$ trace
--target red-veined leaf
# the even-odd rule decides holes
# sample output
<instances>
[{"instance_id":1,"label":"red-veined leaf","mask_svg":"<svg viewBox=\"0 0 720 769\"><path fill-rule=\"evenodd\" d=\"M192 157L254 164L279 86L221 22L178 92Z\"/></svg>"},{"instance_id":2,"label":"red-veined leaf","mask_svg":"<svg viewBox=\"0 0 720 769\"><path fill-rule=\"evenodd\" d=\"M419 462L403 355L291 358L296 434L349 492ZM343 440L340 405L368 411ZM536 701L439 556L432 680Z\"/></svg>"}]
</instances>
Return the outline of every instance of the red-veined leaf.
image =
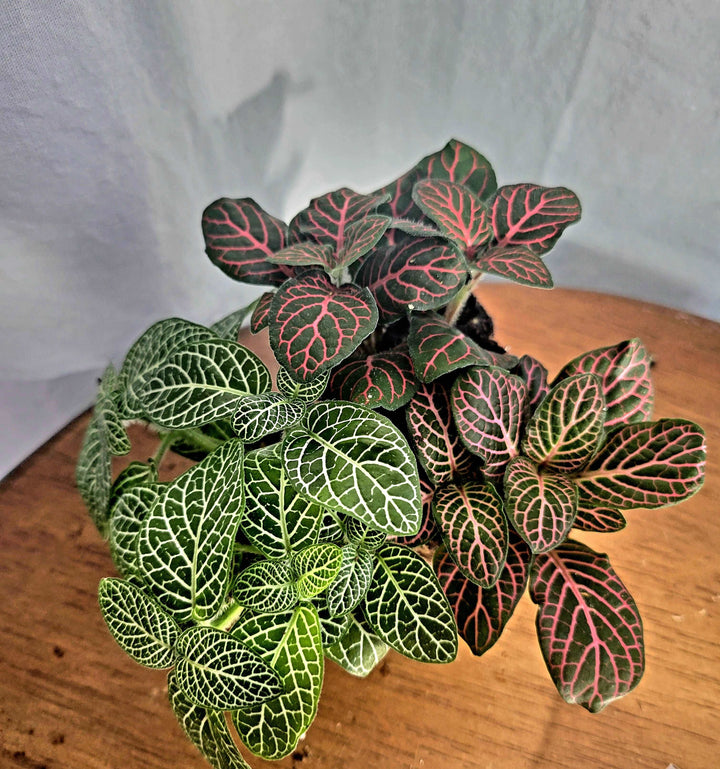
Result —
<instances>
[{"instance_id":1,"label":"red-veined leaf","mask_svg":"<svg viewBox=\"0 0 720 769\"><path fill-rule=\"evenodd\" d=\"M349 224L365 216L387 200L387 195L380 194L362 195L347 188L342 188L311 200L307 208L296 215L291 224L292 230L298 233L301 239L310 238L318 243L332 245L336 253L340 253L345 245L346 229Z\"/></svg>"},{"instance_id":2,"label":"red-veined leaf","mask_svg":"<svg viewBox=\"0 0 720 769\"><path fill-rule=\"evenodd\" d=\"M392 411L406 404L412 397L416 388L412 361L405 346L385 352L376 353L365 358L345 361L333 372L330 382L331 390L338 398L374 408L381 407Z\"/></svg>"},{"instance_id":3,"label":"red-veined leaf","mask_svg":"<svg viewBox=\"0 0 720 769\"><path fill-rule=\"evenodd\" d=\"M472 258L479 248L489 241L492 235L488 212L484 203L466 188L459 184L438 179L431 179L416 183L413 192L413 199L423 212L433 220L444 235L462 248L468 259Z\"/></svg>"},{"instance_id":4,"label":"red-veined leaf","mask_svg":"<svg viewBox=\"0 0 720 769\"><path fill-rule=\"evenodd\" d=\"M522 355L512 373L517 374L525 381L527 389L526 400L524 405L525 413L529 416L533 414L536 408L549 391L548 380L548 371L538 360L528 355Z\"/></svg>"},{"instance_id":5,"label":"red-veined leaf","mask_svg":"<svg viewBox=\"0 0 720 769\"><path fill-rule=\"evenodd\" d=\"M391 224L390 229L396 229L415 237L441 237L442 233L431 223L406 219L393 219Z\"/></svg>"},{"instance_id":6,"label":"red-veined leaf","mask_svg":"<svg viewBox=\"0 0 720 769\"><path fill-rule=\"evenodd\" d=\"M527 457L517 456L508 465L504 477L505 507L506 513L513 526L535 554L548 551L560 544L567 536L573 524L577 508L577 490L572 480L563 474L550 472L539 472L537 467Z\"/></svg>"},{"instance_id":7,"label":"red-veined leaf","mask_svg":"<svg viewBox=\"0 0 720 769\"><path fill-rule=\"evenodd\" d=\"M350 266L376 246L388 229L392 221L390 217L377 214L368 214L362 219L352 223L346 227L343 246L331 266L332 270L339 270Z\"/></svg>"},{"instance_id":8,"label":"red-veined leaf","mask_svg":"<svg viewBox=\"0 0 720 769\"><path fill-rule=\"evenodd\" d=\"M481 457L485 465L484 470L487 477L492 480L502 479L507 462L518 454L517 447L522 416L522 409L526 394L526 386L522 379L497 367L481 368L474 367L463 371L456 379L452 389L451 401L454 418L461 438L470 451Z\"/></svg>"},{"instance_id":9,"label":"red-veined leaf","mask_svg":"<svg viewBox=\"0 0 720 769\"><path fill-rule=\"evenodd\" d=\"M422 238L409 241L395 250L389 250L383 253L378 251L363 262L356 276L356 282L369 288L374 295L384 323L388 323L405 315L408 310L427 310L445 305L466 281L467 271L463 258L445 240L433 238Z\"/></svg>"},{"instance_id":10,"label":"red-veined leaf","mask_svg":"<svg viewBox=\"0 0 720 769\"><path fill-rule=\"evenodd\" d=\"M294 279L288 280L274 296L270 310L270 341L277 360L297 381L306 382L328 370L351 354L375 328L378 316L375 304L369 291L351 284L335 287L321 270L313 269Z\"/></svg>"},{"instance_id":11,"label":"red-veined leaf","mask_svg":"<svg viewBox=\"0 0 720 769\"><path fill-rule=\"evenodd\" d=\"M280 265L305 266L319 266L324 268L331 264L334 253L334 247L329 244L323 244L310 241L301 241L288 246L268 257L268 261Z\"/></svg>"},{"instance_id":12,"label":"red-veined leaf","mask_svg":"<svg viewBox=\"0 0 720 769\"><path fill-rule=\"evenodd\" d=\"M388 538L392 542L410 547L416 547L424 544L433 543L440 543L442 537L434 518L432 511L432 503L434 492L434 486L423 478L421 478L420 483L422 503L422 521L420 530L417 535L403 536L393 536Z\"/></svg>"},{"instance_id":13,"label":"red-veined leaf","mask_svg":"<svg viewBox=\"0 0 720 769\"><path fill-rule=\"evenodd\" d=\"M461 331L436 314L428 313L413 313L410 320L410 328L408 336L408 344L418 378L424 382L430 382L447 373L471 366L487 366L496 364L497 354L483 349Z\"/></svg>"},{"instance_id":14,"label":"red-veined leaf","mask_svg":"<svg viewBox=\"0 0 720 769\"><path fill-rule=\"evenodd\" d=\"M461 485L455 484L444 484L436 488L433 500L433 513L448 551L464 576L484 588L490 588L495 584L505 563L508 547L508 523L503 511L503 503L493 484L474 481L467 481Z\"/></svg>"},{"instance_id":15,"label":"red-veined leaf","mask_svg":"<svg viewBox=\"0 0 720 769\"><path fill-rule=\"evenodd\" d=\"M247 283L265 285L281 285L292 272L286 267L280 267L270 263L267 258L283 248L286 242L287 228L283 222L267 213L251 198L237 199L222 198L210 204L203 213L202 226L208 256L213 263L232 278Z\"/></svg>"},{"instance_id":16,"label":"red-veined leaf","mask_svg":"<svg viewBox=\"0 0 720 769\"><path fill-rule=\"evenodd\" d=\"M592 712L597 712L635 687L641 678L644 667L644 654L642 624L637 608L631 596L612 568L606 555L596 553L580 542L568 541L551 552L537 556L531 569L530 586L532 600L539 605L536 625L540 643L547 667L561 695L567 702L581 704Z\"/></svg>"},{"instance_id":17,"label":"red-veined leaf","mask_svg":"<svg viewBox=\"0 0 720 769\"><path fill-rule=\"evenodd\" d=\"M477 461L462 443L452 418L449 394L446 388L437 384L420 384L406 409L406 414L408 429L421 465L432 482L439 483L466 476L473 471Z\"/></svg>"},{"instance_id":18,"label":"red-veined leaf","mask_svg":"<svg viewBox=\"0 0 720 769\"><path fill-rule=\"evenodd\" d=\"M605 402L600 380L595 374L580 374L563 380L555 385L536 410L528 425L522 447L524 453L537 463L559 471L571 472L579 469L593 456L602 438L605 413Z\"/></svg>"},{"instance_id":19,"label":"red-veined leaf","mask_svg":"<svg viewBox=\"0 0 720 769\"><path fill-rule=\"evenodd\" d=\"M573 526L579 530L603 533L609 533L622 530L627 525L627 521L621 512L615 508L607 507L602 507L587 503L578 504L578 511Z\"/></svg>"},{"instance_id":20,"label":"red-veined leaf","mask_svg":"<svg viewBox=\"0 0 720 769\"><path fill-rule=\"evenodd\" d=\"M494 586L490 588L482 588L464 577L457 565L444 547L436 551L433 565L441 586L449 601L457 623L459 634L465 641L474 655L482 655L496 643L513 613L527 585L529 569L532 556L527 546L514 531L509 531L509 545L505 564Z\"/></svg>"},{"instance_id":21,"label":"red-veined leaf","mask_svg":"<svg viewBox=\"0 0 720 769\"><path fill-rule=\"evenodd\" d=\"M579 501L584 507L589 503L623 509L656 508L674 504L695 494L703 485L706 456L705 435L701 428L689 421L678 419L665 419L654 423L638 423L616 428L600 451L576 479L580 491Z\"/></svg>"},{"instance_id":22,"label":"red-veined leaf","mask_svg":"<svg viewBox=\"0 0 720 769\"><path fill-rule=\"evenodd\" d=\"M256 334L265 328L268 324L269 311L275 292L265 292L260 296L251 316L250 327L252 333Z\"/></svg>"},{"instance_id":23,"label":"red-veined leaf","mask_svg":"<svg viewBox=\"0 0 720 769\"><path fill-rule=\"evenodd\" d=\"M519 284L539 288L550 289L554 285L551 274L541 257L525 246L512 245L501 247L495 247L477 257L473 261L474 266L481 272L504 278Z\"/></svg>"},{"instance_id":24,"label":"red-veined leaf","mask_svg":"<svg viewBox=\"0 0 720 769\"><path fill-rule=\"evenodd\" d=\"M607 411L605 423L606 428L622 424L649 420L652 414L653 400L653 385L650 371L652 359L647 350L639 339L635 338L612 346L600 348L583 354L566 364L556 378L556 382L569 376L580 373L592 373L600 376L607 405Z\"/></svg>"},{"instance_id":25,"label":"red-veined leaf","mask_svg":"<svg viewBox=\"0 0 720 769\"><path fill-rule=\"evenodd\" d=\"M505 186L499 188L492 202L492 223L494 232L500 248L512 246L526 246L537 254L543 254L551 249L566 227L579 220L581 213L580 203L574 192L562 187L548 188L533 184L524 183Z\"/></svg>"}]
</instances>

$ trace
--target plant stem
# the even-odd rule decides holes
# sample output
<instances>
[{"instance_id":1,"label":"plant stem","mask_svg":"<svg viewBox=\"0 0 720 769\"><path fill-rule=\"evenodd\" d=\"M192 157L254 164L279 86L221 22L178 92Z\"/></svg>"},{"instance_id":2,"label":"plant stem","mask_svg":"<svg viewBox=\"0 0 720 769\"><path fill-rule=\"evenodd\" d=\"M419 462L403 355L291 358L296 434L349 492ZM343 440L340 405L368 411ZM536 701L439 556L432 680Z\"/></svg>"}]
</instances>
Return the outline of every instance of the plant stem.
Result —
<instances>
[{"instance_id":1,"label":"plant stem","mask_svg":"<svg viewBox=\"0 0 720 769\"><path fill-rule=\"evenodd\" d=\"M161 441L155 454L152 459L156 471L158 470L163 458L175 439L174 433L168 432L163 435Z\"/></svg>"},{"instance_id":2,"label":"plant stem","mask_svg":"<svg viewBox=\"0 0 720 769\"><path fill-rule=\"evenodd\" d=\"M242 554L247 553L257 555L262 555L262 552L256 547L251 545L237 544L237 542L234 546L234 550L235 554Z\"/></svg>"},{"instance_id":3,"label":"plant stem","mask_svg":"<svg viewBox=\"0 0 720 769\"><path fill-rule=\"evenodd\" d=\"M483 272L478 272L463 286L448 304L445 311L445 320L451 325L455 325L463 310L467 302L474 292L477 285L483 277Z\"/></svg>"},{"instance_id":4,"label":"plant stem","mask_svg":"<svg viewBox=\"0 0 720 769\"><path fill-rule=\"evenodd\" d=\"M244 611L244 608L234 600L231 599L221 612L211 620L199 624L219 629L227 632L234 626Z\"/></svg>"}]
</instances>

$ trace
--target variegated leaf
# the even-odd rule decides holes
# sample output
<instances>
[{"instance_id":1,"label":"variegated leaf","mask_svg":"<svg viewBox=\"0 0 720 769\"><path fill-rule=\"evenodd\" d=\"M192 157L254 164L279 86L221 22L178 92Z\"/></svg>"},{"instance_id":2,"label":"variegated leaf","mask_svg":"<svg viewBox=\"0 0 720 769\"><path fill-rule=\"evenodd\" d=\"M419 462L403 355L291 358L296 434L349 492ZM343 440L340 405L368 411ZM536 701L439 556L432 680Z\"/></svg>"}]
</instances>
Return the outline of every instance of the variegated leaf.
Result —
<instances>
[{"instance_id":1,"label":"variegated leaf","mask_svg":"<svg viewBox=\"0 0 720 769\"><path fill-rule=\"evenodd\" d=\"M350 674L362 678L367 677L386 655L390 647L377 636L369 631L354 617L349 617L350 626L346 633L334 644L325 648L325 654L327 658L339 665Z\"/></svg>"},{"instance_id":2,"label":"variegated leaf","mask_svg":"<svg viewBox=\"0 0 720 769\"><path fill-rule=\"evenodd\" d=\"M267 701L280 695L283 690L282 681L270 665L230 634L209 626L193 626L183 632L175 646L177 657L176 672L178 685L192 702L202 707L221 710L232 710Z\"/></svg>"},{"instance_id":3,"label":"variegated leaf","mask_svg":"<svg viewBox=\"0 0 720 769\"><path fill-rule=\"evenodd\" d=\"M377 214L368 214L360 220L353 222L346 227L342 245L336 257L330 265L330 269L335 273L348 268L375 247L386 232L392 221L390 217Z\"/></svg>"},{"instance_id":4,"label":"variegated leaf","mask_svg":"<svg viewBox=\"0 0 720 769\"><path fill-rule=\"evenodd\" d=\"M395 410L406 404L413 396L416 386L412 361L404 345L389 351L376 353L365 358L355 359L343 362L333 373L330 383L331 392L341 399L372 408L381 407L388 410Z\"/></svg>"},{"instance_id":5,"label":"variegated leaf","mask_svg":"<svg viewBox=\"0 0 720 769\"><path fill-rule=\"evenodd\" d=\"M292 561L292 565L296 578L295 585L299 599L303 601L310 600L328 588L336 578L342 564L343 559L342 550L336 545L328 543L318 543L305 548L294 555Z\"/></svg>"},{"instance_id":6,"label":"variegated leaf","mask_svg":"<svg viewBox=\"0 0 720 769\"><path fill-rule=\"evenodd\" d=\"M246 608L256 612L267 613L273 613L284 612L292 608L298 601L298 596L294 581L294 576L289 561L279 561L261 560L253 563L239 573L232 586L232 594L237 603Z\"/></svg>"},{"instance_id":7,"label":"variegated leaf","mask_svg":"<svg viewBox=\"0 0 720 769\"><path fill-rule=\"evenodd\" d=\"M443 235L460 247L468 259L472 259L477 251L489 241L492 235L488 209L482 201L465 187L458 183L437 179L429 179L415 184L412 195L415 202L423 212L435 222Z\"/></svg>"},{"instance_id":8,"label":"variegated leaf","mask_svg":"<svg viewBox=\"0 0 720 769\"><path fill-rule=\"evenodd\" d=\"M169 318L156 323L140 336L130 349L122 365L119 376L123 399L122 410L123 418L140 418L144 416L142 405L138 399L137 388L146 378L149 372L156 368L175 352L199 341L216 340L216 334L209 329L179 318Z\"/></svg>"},{"instance_id":9,"label":"variegated leaf","mask_svg":"<svg viewBox=\"0 0 720 769\"><path fill-rule=\"evenodd\" d=\"M463 257L444 240L433 238L419 238L410 240L396 249L383 252L375 252L372 259L365 259L355 277L356 282L370 289L377 303L383 323L388 323L405 315L408 310L427 310L444 306L467 280L467 269Z\"/></svg>"},{"instance_id":10,"label":"variegated leaf","mask_svg":"<svg viewBox=\"0 0 720 769\"><path fill-rule=\"evenodd\" d=\"M524 245L508 245L494 247L478 256L472 263L480 272L504 278L518 284L537 288L550 289L554 284L551 274L540 255Z\"/></svg>"},{"instance_id":11,"label":"variegated leaf","mask_svg":"<svg viewBox=\"0 0 720 769\"><path fill-rule=\"evenodd\" d=\"M275 295L271 307L269 324L271 345L278 361L296 381L307 382L324 373L349 356L377 326L378 310L368 289L349 284L336 288L320 270L313 269L292 280L287 281Z\"/></svg>"},{"instance_id":12,"label":"variegated leaf","mask_svg":"<svg viewBox=\"0 0 720 769\"><path fill-rule=\"evenodd\" d=\"M323 515L322 508L299 495L289 482L283 465L280 443L269 447L250 452L244 461L245 489L245 508L241 520L241 527L246 537L268 558L277 559L288 557L293 552L317 542Z\"/></svg>"},{"instance_id":13,"label":"variegated leaf","mask_svg":"<svg viewBox=\"0 0 720 769\"><path fill-rule=\"evenodd\" d=\"M496 643L513 613L525 589L528 579L529 567L532 557L527 545L511 530L506 561L494 586L484 589L464 577L453 559L443 546L436 551L433 563L439 582L449 601L458 627L459 634L468 645L473 654L481 656Z\"/></svg>"},{"instance_id":14,"label":"variegated leaf","mask_svg":"<svg viewBox=\"0 0 720 769\"><path fill-rule=\"evenodd\" d=\"M592 373L600 377L607 406L605 428L651 419L654 393L651 375L651 356L640 340L635 338L616 345L597 349L579 356L566 364L556 378L556 382L573 375L581 373Z\"/></svg>"},{"instance_id":15,"label":"variegated leaf","mask_svg":"<svg viewBox=\"0 0 720 769\"><path fill-rule=\"evenodd\" d=\"M140 588L128 582L115 578L105 578L100 581L98 592L101 612L109 630L115 640L126 653L137 662L149 668L167 668L173 666L175 658L174 646L180 634L180 628L173 618L166 614L155 600Z\"/></svg>"},{"instance_id":16,"label":"variegated leaf","mask_svg":"<svg viewBox=\"0 0 720 769\"><path fill-rule=\"evenodd\" d=\"M421 519L421 505L418 473L413 455L404 437L388 419L364 407L342 402L329 401L317 403L309 409L304 424L287 431L283 443L283 460L289 480L301 495L323 506L355 517L372 527L390 534L413 534L419 530Z\"/></svg>"},{"instance_id":17,"label":"variegated leaf","mask_svg":"<svg viewBox=\"0 0 720 769\"><path fill-rule=\"evenodd\" d=\"M264 292L259 298L256 306L252 314L250 322L250 329L253 334L257 334L268 326L270 308L275 292Z\"/></svg>"},{"instance_id":18,"label":"variegated leaf","mask_svg":"<svg viewBox=\"0 0 720 769\"><path fill-rule=\"evenodd\" d=\"M114 368L110 365L106 369L99 386L95 405L85 433L76 468L76 484L91 517L102 535L108 536L108 510L111 492L111 456L127 454L131 447L117 409L118 383Z\"/></svg>"},{"instance_id":19,"label":"variegated leaf","mask_svg":"<svg viewBox=\"0 0 720 769\"><path fill-rule=\"evenodd\" d=\"M310 381L301 383L294 380L287 370L280 366L276 378L278 390L287 398L294 399L299 399L309 403L316 401L322 396L327 386L330 376L330 372L326 372L316 377Z\"/></svg>"},{"instance_id":20,"label":"variegated leaf","mask_svg":"<svg viewBox=\"0 0 720 769\"><path fill-rule=\"evenodd\" d=\"M538 604L537 627L540 644L547 667L561 695L567 702L581 704L592 712L597 712L635 687L641 678L644 667L644 651L641 619L633 599L612 568L606 556L595 552L579 542L568 541L552 552L537 556L531 569L530 586L532 600Z\"/></svg>"},{"instance_id":21,"label":"variegated leaf","mask_svg":"<svg viewBox=\"0 0 720 769\"><path fill-rule=\"evenodd\" d=\"M199 464L194 466L170 483L150 511L142 526L138 542L139 567L144 581L166 610L170 612L181 622L192 619L199 621L210 619L217 611L227 591L232 550L243 507L243 486L242 481L243 443L234 439L224 444Z\"/></svg>"},{"instance_id":22,"label":"variegated leaf","mask_svg":"<svg viewBox=\"0 0 720 769\"><path fill-rule=\"evenodd\" d=\"M486 589L495 584L505 563L508 547L508 525L503 510L503 502L493 485L475 481L467 481L461 485L449 483L436 488L433 500L433 512L447 549L466 578Z\"/></svg>"},{"instance_id":23,"label":"variegated leaf","mask_svg":"<svg viewBox=\"0 0 720 769\"><path fill-rule=\"evenodd\" d=\"M237 342L239 333L246 319L253 314L260 300L259 296L253 302L223 317L210 326L210 330L219 338Z\"/></svg>"},{"instance_id":24,"label":"variegated leaf","mask_svg":"<svg viewBox=\"0 0 720 769\"><path fill-rule=\"evenodd\" d=\"M283 690L279 697L259 705L238 710L233 715L233 722L242 740L253 753L267 759L279 759L293 751L302 735L306 732L316 715L324 673L324 661L319 617L314 606L303 604L290 613L253 616L237 625L233 632L234 637L255 652L278 672Z\"/></svg>"},{"instance_id":25,"label":"variegated leaf","mask_svg":"<svg viewBox=\"0 0 720 769\"><path fill-rule=\"evenodd\" d=\"M325 509L324 513L318 539L319 542L326 542L341 545L345 538L344 520L346 516Z\"/></svg>"},{"instance_id":26,"label":"variegated leaf","mask_svg":"<svg viewBox=\"0 0 720 769\"><path fill-rule=\"evenodd\" d=\"M430 481L437 484L470 475L476 466L477 460L463 445L453 421L449 393L445 387L438 383L420 385L406 409L408 431L414 444L418 458Z\"/></svg>"},{"instance_id":27,"label":"variegated leaf","mask_svg":"<svg viewBox=\"0 0 720 769\"><path fill-rule=\"evenodd\" d=\"M365 551L373 552L379 548L387 539L387 535L383 532L369 527L355 518L347 518L345 522L345 531L348 542Z\"/></svg>"},{"instance_id":28,"label":"variegated leaf","mask_svg":"<svg viewBox=\"0 0 720 769\"><path fill-rule=\"evenodd\" d=\"M316 243L311 241L304 241L291 244L267 258L274 264L300 266L319 266L323 268L329 267L332 263L335 250L333 245Z\"/></svg>"},{"instance_id":29,"label":"variegated leaf","mask_svg":"<svg viewBox=\"0 0 720 769\"><path fill-rule=\"evenodd\" d=\"M173 452L194 461L200 461L225 442L235 437L235 433L232 427L232 422L226 418L200 426L170 431L172 434L170 447ZM168 434L164 430L160 433Z\"/></svg>"},{"instance_id":30,"label":"variegated leaf","mask_svg":"<svg viewBox=\"0 0 720 769\"><path fill-rule=\"evenodd\" d=\"M262 393L270 389L271 383L269 372L263 362L251 351L233 342L218 339L193 343L172 354L159 366L147 373L137 388L137 395L145 415L157 425L174 429L196 427L231 416L236 410L241 400L248 395Z\"/></svg>"},{"instance_id":31,"label":"variegated leaf","mask_svg":"<svg viewBox=\"0 0 720 769\"><path fill-rule=\"evenodd\" d=\"M358 606L367 593L373 571L374 561L373 555L365 549L358 548L355 544L348 543L341 548L342 558L340 568L335 578L328 588L326 594L327 605L329 614L333 617L350 613Z\"/></svg>"},{"instance_id":32,"label":"variegated leaf","mask_svg":"<svg viewBox=\"0 0 720 769\"><path fill-rule=\"evenodd\" d=\"M306 409L305 402L300 399L289 400L279 393L269 392L264 394L246 396L238 401L237 410L233 418L233 427L236 434L243 442L250 443L257 441L269 434L280 431L299 422L304 415Z\"/></svg>"},{"instance_id":33,"label":"variegated leaf","mask_svg":"<svg viewBox=\"0 0 720 769\"><path fill-rule=\"evenodd\" d=\"M417 377L423 382L431 382L443 375L466 367L495 365L497 355L482 348L457 328L435 313L425 312L411 314L408 341L410 353Z\"/></svg>"},{"instance_id":34,"label":"variegated leaf","mask_svg":"<svg viewBox=\"0 0 720 769\"><path fill-rule=\"evenodd\" d=\"M203 708L191 701L178 685L176 671L171 671L168 677L168 694L171 706L181 726L188 737L214 769L251 769L239 753L231 736L223 712Z\"/></svg>"},{"instance_id":35,"label":"variegated leaf","mask_svg":"<svg viewBox=\"0 0 720 769\"><path fill-rule=\"evenodd\" d=\"M475 368L464 370L456 379L452 389L451 400L454 419L461 438L470 451L481 457L485 465L485 474L491 481L502 478L507 463L518 454L519 434L526 391L526 386L523 380L497 367Z\"/></svg>"},{"instance_id":36,"label":"variegated leaf","mask_svg":"<svg viewBox=\"0 0 720 769\"><path fill-rule=\"evenodd\" d=\"M206 245L206 251L211 261L225 273L236 280L251 284L270 285L281 285L290 273L287 269L271 264L267 258L284 247L287 235L287 227L283 222L267 213L252 198L236 199L222 198L211 203L205 210L202 217L202 227Z\"/></svg>"},{"instance_id":37,"label":"variegated leaf","mask_svg":"<svg viewBox=\"0 0 720 769\"><path fill-rule=\"evenodd\" d=\"M586 503L578 505L578 511L573 526L579 530L606 533L614 532L622 530L627 525L627 521L621 512L615 508L605 507Z\"/></svg>"},{"instance_id":38,"label":"variegated leaf","mask_svg":"<svg viewBox=\"0 0 720 769\"><path fill-rule=\"evenodd\" d=\"M593 374L581 374L562 380L555 385L536 410L526 429L526 433L522 445L522 451L536 463L554 470L570 473L579 469L594 455L603 436L603 427L605 419L605 401L599 377Z\"/></svg>"},{"instance_id":39,"label":"variegated leaf","mask_svg":"<svg viewBox=\"0 0 720 769\"><path fill-rule=\"evenodd\" d=\"M506 514L513 526L534 553L546 552L556 547L566 538L574 522L577 510L577 489L572 480L562 473L549 471L540 473L533 462L524 456L518 456L509 463L506 470L504 484Z\"/></svg>"},{"instance_id":40,"label":"variegated leaf","mask_svg":"<svg viewBox=\"0 0 720 769\"><path fill-rule=\"evenodd\" d=\"M528 355L524 355L519 358L518 362L512 372L521 377L526 384L526 397L524 405L524 411L527 416L532 415L539 404L549 391L547 369L536 359Z\"/></svg>"},{"instance_id":41,"label":"variegated leaf","mask_svg":"<svg viewBox=\"0 0 720 769\"><path fill-rule=\"evenodd\" d=\"M352 615L348 615L333 617L330 616L324 595L320 595L312 602L317 610L320 619L322 644L324 649L339 642L349 630L351 623Z\"/></svg>"},{"instance_id":42,"label":"variegated leaf","mask_svg":"<svg viewBox=\"0 0 720 769\"><path fill-rule=\"evenodd\" d=\"M132 461L120 472L111 487L110 498L110 507L111 511L118 500L125 492L137 487L144 486L150 486L157 482L157 467L153 461L149 460L148 462Z\"/></svg>"},{"instance_id":43,"label":"variegated leaf","mask_svg":"<svg viewBox=\"0 0 720 769\"><path fill-rule=\"evenodd\" d=\"M441 663L451 662L457 654L457 628L448 602L437 581L430 565L420 556L403 546L387 543L377 551L372 579L364 603L364 614L373 631L387 644L400 653L418 661Z\"/></svg>"},{"instance_id":44,"label":"variegated leaf","mask_svg":"<svg viewBox=\"0 0 720 769\"><path fill-rule=\"evenodd\" d=\"M638 508L657 508L677 503L697 492L703 484L706 458L705 435L701 428L689 421L678 419L666 419L651 423L637 423L616 428L600 451L576 479L579 489L579 503L585 508L590 502L600 506L611 506L622 510Z\"/></svg>"},{"instance_id":45,"label":"variegated leaf","mask_svg":"<svg viewBox=\"0 0 720 769\"><path fill-rule=\"evenodd\" d=\"M398 230L408 235L415 237L442 237L442 233L431 223L427 223L424 221L417 221L410 219L392 219L390 230Z\"/></svg>"},{"instance_id":46,"label":"variegated leaf","mask_svg":"<svg viewBox=\"0 0 720 769\"><path fill-rule=\"evenodd\" d=\"M442 538L441 534L436 524L432 510L432 503L434 495L434 485L433 485L421 477L420 482L421 489L423 514L421 527L419 531L416 535L406 536L394 536L389 539L396 544L403 545L409 547L415 547L426 544L439 544Z\"/></svg>"},{"instance_id":47,"label":"variegated leaf","mask_svg":"<svg viewBox=\"0 0 720 769\"><path fill-rule=\"evenodd\" d=\"M120 574L125 577L140 576L138 561L138 537L144 521L158 498L161 486L154 484L149 486L140 485L129 488L119 495L110 512L109 539L110 552L114 563Z\"/></svg>"},{"instance_id":48,"label":"variegated leaf","mask_svg":"<svg viewBox=\"0 0 720 769\"><path fill-rule=\"evenodd\" d=\"M504 186L498 189L492 201L492 223L498 247L525 246L537 254L544 254L552 248L566 227L579 220L581 215L580 202L573 192L563 187L549 188L527 183Z\"/></svg>"}]
</instances>

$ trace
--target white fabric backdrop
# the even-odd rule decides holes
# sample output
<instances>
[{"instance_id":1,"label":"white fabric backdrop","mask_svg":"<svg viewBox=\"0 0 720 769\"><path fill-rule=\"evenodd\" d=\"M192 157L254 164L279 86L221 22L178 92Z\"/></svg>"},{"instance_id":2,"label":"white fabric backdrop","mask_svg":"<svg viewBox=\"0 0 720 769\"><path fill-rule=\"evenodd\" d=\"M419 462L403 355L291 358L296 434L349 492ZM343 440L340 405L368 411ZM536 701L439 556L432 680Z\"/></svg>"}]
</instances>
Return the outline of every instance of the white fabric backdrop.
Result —
<instances>
[{"instance_id":1,"label":"white fabric backdrop","mask_svg":"<svg viewBox=\"0 0 720 769\"><path fill-rule=\"evenodd\" d=\"M203 206L220 195L254 197L273 214L289 217L315 195L344 184L365 192L387 181L454 136L474 145L495 164L500 182L528 181L572 187L582 199L584 215L548 258L556 283L636 296L720 320L719 215L717 184L719 174L720 8L716 0L637 0L633 3L518 0L263 0L104 0L8 0L0 27L0 152L3 183L0 189L0 477L91 402L95 378L110 359L118 363L132 340L154 320L175 314L206 323L249 300L256 292L226 278L205 259L199 221Z\"/></svg>"}]
</instances>

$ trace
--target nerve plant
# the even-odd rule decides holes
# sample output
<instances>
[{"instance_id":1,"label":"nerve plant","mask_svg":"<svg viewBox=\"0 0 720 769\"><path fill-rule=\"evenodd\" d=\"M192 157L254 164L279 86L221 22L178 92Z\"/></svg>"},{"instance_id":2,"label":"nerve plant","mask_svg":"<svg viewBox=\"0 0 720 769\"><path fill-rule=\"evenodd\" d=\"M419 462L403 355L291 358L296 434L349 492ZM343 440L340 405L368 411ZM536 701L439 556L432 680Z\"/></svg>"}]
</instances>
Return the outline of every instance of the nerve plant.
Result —
<instances>
[{"instance_id":1,"label":"nerve plant","mask_svg":"<svg viewBox=\"0 0 720 769\"><path fill-rule=\"evenodd\" d=\"M596 712L637 685L644 668L642 624L635 603L606 557L570 536L572 530L613 532L625 526L624 510L671 505L696 493L703 481L705 447L702 429L682 419L650 420L653 397L650 354L637 338L583 354L566 364L552 382L539 360L509 354L493 340L492 323L477 300L479 279L487 274L546 289L553 285L543 258L581 211L572 191L524 183L499 186L488 160L455 139L392 183L367 196L344 188L316 198L287 225L249 199L218 199L207 208L201 220L210 261L233 279L270 288L253 303L207 328L177 317L157 322L137 340L117 373L110 366L103 377L78 464L78 486L122 576L100 581L99 603L110 632L129 656L148 667L167 668L170 703L189 737L215 767L244 767L225 714L250 752L274 760L292 752L316 715L326 658L357 676L366 676L390 649L422 662L448 663L457 653L459 635L478 656L495 644L526 587L537 606L537 634L548 669L562 697ZM111 483L111 457L131 450L125 426L136 419L155 428L161 444L150 462L132 462ZM266 328L279 370L274 384L263 361L236 341L246 318L253 333ZM171 482L158 482L158 464L168 448L198 462Z\"/></svg>"}]
</instances>

